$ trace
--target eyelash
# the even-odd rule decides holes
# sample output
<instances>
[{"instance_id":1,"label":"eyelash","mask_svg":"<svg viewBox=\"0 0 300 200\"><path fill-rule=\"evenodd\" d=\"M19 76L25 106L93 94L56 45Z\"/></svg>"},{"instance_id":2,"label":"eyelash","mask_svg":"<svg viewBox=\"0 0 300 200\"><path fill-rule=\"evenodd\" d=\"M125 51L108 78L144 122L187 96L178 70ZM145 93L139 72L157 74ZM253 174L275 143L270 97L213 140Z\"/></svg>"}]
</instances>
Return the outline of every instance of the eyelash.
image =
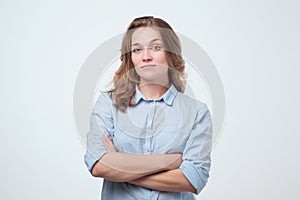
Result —
<instances>
[{"instance_id":1,"label":"eyelash","mask_svg":"<svg viewBox=\"0 0 300 200\"><path fill-rule=\"evenodd\" d=\"M134 53L138 53L145 49L145 48L150 49L153 51L160 51L162 49L161 45L154 45L152 46L143 48L139 48L139 47L133 49L132 52Z\"/></svg>"}]
</instances>

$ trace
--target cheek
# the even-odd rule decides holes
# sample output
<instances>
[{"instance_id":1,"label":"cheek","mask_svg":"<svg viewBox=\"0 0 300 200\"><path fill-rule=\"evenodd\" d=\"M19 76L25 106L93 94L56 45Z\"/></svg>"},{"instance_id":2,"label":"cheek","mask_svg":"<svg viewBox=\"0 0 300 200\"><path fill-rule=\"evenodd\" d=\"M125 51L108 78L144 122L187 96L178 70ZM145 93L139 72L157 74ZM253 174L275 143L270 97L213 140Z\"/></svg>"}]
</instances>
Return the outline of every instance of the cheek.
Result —
<instances>
[{"instance_id":1,"label":"cheek","mask_svg":"<svg viewBox=\"0 0 300 200\"><path fill-rule=\"evenodd\" d=\"M158 63L165 65L168 65L167 59L165 53L164 53L157 55L156 59Z\"/></svg>"},{"instance_id":2,"label":"cheek","mask_svg":"<svg viewBox=\"0 0 300 200\"><path fill-rule=\"evenodd\" d=\"M138 66L139 64L140 57L139 59L138 56L134 55L132 55L131 57L132 63L133 61L134 66Z\"/></svg>"}]
</instances>

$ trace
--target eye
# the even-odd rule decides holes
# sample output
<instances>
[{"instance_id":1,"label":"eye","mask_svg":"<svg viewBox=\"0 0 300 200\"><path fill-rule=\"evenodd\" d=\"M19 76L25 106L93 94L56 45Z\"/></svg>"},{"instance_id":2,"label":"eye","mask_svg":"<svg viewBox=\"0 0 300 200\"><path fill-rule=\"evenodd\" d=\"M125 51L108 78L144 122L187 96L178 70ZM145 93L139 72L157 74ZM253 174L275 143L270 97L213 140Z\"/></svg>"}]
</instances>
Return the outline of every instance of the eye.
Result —
<instances>
[{"instance_id":1,"label":"eye","mask_svg":"<svg viewBox=\"0 0 300 200\"><path fill-rule=\"evenodd\" d=\"M135 48L131 51L134 53L138 53L142 51L142 49L140 48Z\"/></svg>"},{"instance_id":2,"label":"eye","mask_svg":"<svg viewBox=\"0 0 300 200\"><path fill-rule=\"evenodd\" d=\"M151 49L154 51L160 51L162 47L159 45L154 45L154 47L153 45Z\"/></svg>"}]
</instances>

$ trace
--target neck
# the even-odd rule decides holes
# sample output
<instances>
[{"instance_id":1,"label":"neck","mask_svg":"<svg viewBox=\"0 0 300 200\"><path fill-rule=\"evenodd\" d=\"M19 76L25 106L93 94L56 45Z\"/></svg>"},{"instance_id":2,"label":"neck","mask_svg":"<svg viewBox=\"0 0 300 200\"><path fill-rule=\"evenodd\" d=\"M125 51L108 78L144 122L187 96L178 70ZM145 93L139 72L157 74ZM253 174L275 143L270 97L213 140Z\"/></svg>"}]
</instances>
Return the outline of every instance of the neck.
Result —
<instances>
[{"instance_id":1,"label":"neck","mask_svg":"<svg viewBox=\"0 0 300 200\"><path fill-rule=\"evenodd\" d=\"M147 84L140 83L139 86L139 88L141 92L146 99L147 100L157 100L161 98L168 89L170 86L169 84L165 84L149 83L145 83Z\"/></svg>"}]
</instances>

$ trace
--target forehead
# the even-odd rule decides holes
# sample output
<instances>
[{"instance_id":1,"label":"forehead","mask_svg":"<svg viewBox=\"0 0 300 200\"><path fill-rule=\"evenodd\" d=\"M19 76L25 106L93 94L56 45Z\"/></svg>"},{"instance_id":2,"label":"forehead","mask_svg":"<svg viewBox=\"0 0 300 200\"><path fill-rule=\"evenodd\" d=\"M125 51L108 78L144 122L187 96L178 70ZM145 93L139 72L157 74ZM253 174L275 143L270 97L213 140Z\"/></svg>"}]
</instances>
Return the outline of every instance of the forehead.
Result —
<instances>
[{"instance_id":1,"label":"forehead","mask_svg":"<svg viewBox=\"0 0 300 200\"><path fill-rule=\"evenodd\" d=\"M132 44L137 44L135 43L142 44L148 44L152 41L156 39L162 40L161 39L159 32L154 28L152 27L142 27L135 30L132 35Z\"/></svg>"}]
</instances>

